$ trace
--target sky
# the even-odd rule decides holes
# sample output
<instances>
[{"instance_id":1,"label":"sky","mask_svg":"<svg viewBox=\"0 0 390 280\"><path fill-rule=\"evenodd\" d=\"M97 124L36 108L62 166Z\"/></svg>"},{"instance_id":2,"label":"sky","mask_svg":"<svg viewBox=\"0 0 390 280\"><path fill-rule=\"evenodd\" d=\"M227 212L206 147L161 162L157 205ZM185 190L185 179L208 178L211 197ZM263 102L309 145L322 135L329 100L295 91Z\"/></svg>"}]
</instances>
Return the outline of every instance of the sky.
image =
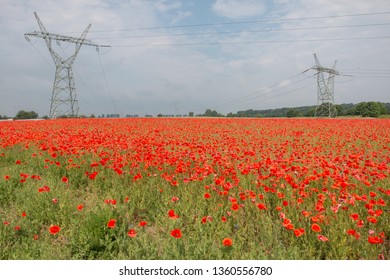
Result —
<instances>
[{"instance_id":1,"label":"sky","mask_svg":"<svg viewBox=\"0 0 390 280\"><path fill-rule=\"evenodd\" d=\"M390 0L159 0L0 0L0 115L14 116L19 110L36 111L40 116L49 115L55 71L55 65L44 40L33 36L26 38L24 34L40 30L34 15L35 11L48 32L73 37L80 37L82 32L91 24L86 38L96 44L111 46L98 48L82 45L73 65L73 70L79 110L79 114L99 116L103 114L140 115L204 113L207 108L224 114L250 109L264 109L317 105L317 84L314 57L315 53L323 67L332 68L337 59L336 69L341 74L335 77L334 90L335 103L356 103L364 101L390 102ZM66 58L74 53L75 43L53 41L52 46L59 56Z\"/></svg>"}]
</instances>

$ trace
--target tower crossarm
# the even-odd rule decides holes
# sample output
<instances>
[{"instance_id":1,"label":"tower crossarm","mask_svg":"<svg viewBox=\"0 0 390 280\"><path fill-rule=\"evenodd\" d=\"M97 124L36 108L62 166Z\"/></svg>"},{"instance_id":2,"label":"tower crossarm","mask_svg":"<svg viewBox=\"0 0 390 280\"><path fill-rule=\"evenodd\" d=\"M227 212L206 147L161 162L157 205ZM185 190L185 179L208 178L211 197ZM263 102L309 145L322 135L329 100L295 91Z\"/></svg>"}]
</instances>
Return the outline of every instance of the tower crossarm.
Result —
<instances>
[{"instance_id":1,"label":"tower crossarm","mask_svg":"<svg viewBox=\"0 0 390 280\"><path fill-rule=\"evenodd\" d=\"M337 71L333 69L320 66L317 66L309 68L315 70L318 72L323 72L334 75L340 75L339 71Z\"/></svg>"},{"instance_id":2,"label":"tower crossarm","mask_svg":"<svg viewBox=\"0 0 390 280\"><path fill-rule=\"evenodd\" d=\"M71 43L86 45L97 47L107 47L109 46L95 44L91 41L90 40L81 38L68 36L46 32L42 32L34 31L35 32L26 33L25 36L29 36L58 41L70 42Z\"/></svg>"}]
</instances>

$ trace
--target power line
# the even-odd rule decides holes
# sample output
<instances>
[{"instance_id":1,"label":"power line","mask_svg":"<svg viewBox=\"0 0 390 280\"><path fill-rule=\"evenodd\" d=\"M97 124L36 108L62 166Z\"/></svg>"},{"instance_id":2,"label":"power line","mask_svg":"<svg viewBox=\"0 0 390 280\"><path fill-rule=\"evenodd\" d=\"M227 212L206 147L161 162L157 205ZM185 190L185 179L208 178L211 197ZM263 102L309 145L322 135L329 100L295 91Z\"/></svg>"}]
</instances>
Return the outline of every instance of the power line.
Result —
<instances>
[{"instance_id":1,"label":"power line","mask_svg":"<svg viewBox=\"0 0 390 280\"><path fill-rule=\"evenodd\" d=\"M242 102L243 101L247 101L251 99L253 99L270 94L272 91L276 91L292 85L300 82L309 78L310 77L306 77L297 81L295 81L279 88L274 90L270 89L275 88L284 83L291 81L302 74L303 73L299 73L287 79L271 85L262 88L253 93L234 99L235 100L230 100L220 104L220 106L223 106L228 105L232 103ZM264 92L267 91L269 92Z\"/></svg>"},{"instance_id":2,"label":"power line","mask_svg":"<svg viewBox=\"0 0 390 280\"><path fill-rule=\"evenodd\" d=\"M143 30L164 29L184 28L193 27L218 26L228 25L243 24L259 23L274 22L295 21L306 20L327 19L332 18L355 17L366 16L370 16L385 15L390 14L390 12L374 12L372 13L349 14L341 15L320 16L314 17L308 17L286 18L278 18L280 19L274 18L257 20L243 21L224 22L216 23L205 23L195 24L179 25L163 26L145 27L118 29L98 30L90 31L90 33L117 32L126 31L139 31Z\"/></svg>"},{"instance_id":3,"label":"power line","mask_svg":"<svg viewBox=\"0 0 390 280\"><path fill-rule=\"evenodd\" d=\"M247 104L253 104L254 102L258 102L259 100L263 100L260 98L267 98L267 100L285 95L289 94L296 91L312 86L316 84L315 82L311 82L310 84L307 84L298 88L295 88L279 94L274 95L274 93L284 88L289 87L292 85L287 85L287 86L266 92L260 95L254 97L250 100L246 100L241 102L236 102L236 103L225 106L222 105L217 107L218 108L222 107L226 108L236 108L240 106L243 106ZM306 78L299 81L304 81L308 79L309 78Z\"/></svg>"},{"instance_id":4,"label":"power line","mask_svg":"<svg viewBox=\"0 0 390 280\"><path fill-rule=\"evenodd\" d=\"M95 40L98 39L117 39L140 38L146 38L167 37L190 36L216 35L231 34L236 34L244 32L247 33L273 32L296 31L309 30L332 29L345 28L366 27L381 26L385 26L390 25L390 23L375 23L371 24L364 24L350 25L328 26L309 27L291 28L281 28L269 29L249 30L227 31L210 32L190 33L165 34L151 35L139 35L123 36L101 37L91 38Z\"/></svg>"},{"instance_id":5,"label":"power line","mask_svg":"<svg viewBox=\"0 0 390 280\"><path fill-rule=\"evenodd\" d=\"M112 45L112 47L154 47L177 46L191 46L214 45L228 45L251 44L259 44L282 43L290 43L311 42L334 41L339 41L362 40L371 40L390 39L390 35L386 36L382 36L362 37L355 37L333 38L309 39L282 40L278 40L256 41L246 41L224 42L203 42L181 43L175 43L153 44L141 44L119 45Z\"/></svg>"}]
</instances>

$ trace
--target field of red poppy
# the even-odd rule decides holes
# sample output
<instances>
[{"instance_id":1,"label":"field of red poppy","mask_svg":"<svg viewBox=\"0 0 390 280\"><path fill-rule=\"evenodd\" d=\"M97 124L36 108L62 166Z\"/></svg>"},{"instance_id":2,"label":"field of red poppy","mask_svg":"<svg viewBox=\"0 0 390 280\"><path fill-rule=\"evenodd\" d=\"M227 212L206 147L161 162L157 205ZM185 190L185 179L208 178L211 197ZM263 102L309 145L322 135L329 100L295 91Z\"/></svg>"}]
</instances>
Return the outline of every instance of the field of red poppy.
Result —
<instances>
[{"instance_id":1,"label":"field of red poppy","mask_svg":"<svg viewBox=\"0 0 390 280\"><path fill-rule=\"evenodd\" d=\"M198 118L140 119L80 119L0 122L0 259L227 259L336 259L390 259L390 181L390 119L210 119Z\"/></svg>"}]
</instances>

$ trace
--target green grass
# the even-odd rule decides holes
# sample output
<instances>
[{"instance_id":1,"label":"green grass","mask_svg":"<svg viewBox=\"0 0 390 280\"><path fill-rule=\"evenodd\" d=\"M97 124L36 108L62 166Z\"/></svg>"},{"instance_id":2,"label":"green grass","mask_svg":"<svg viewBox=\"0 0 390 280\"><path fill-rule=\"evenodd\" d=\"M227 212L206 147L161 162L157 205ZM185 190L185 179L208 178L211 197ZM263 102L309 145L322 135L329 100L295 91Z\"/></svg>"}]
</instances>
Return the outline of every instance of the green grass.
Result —
<instances>
[{"instance_id":1,"label":"green grass","mask_svg":"<svg viewBox=\"0 0 390 280\"><path fill-rule=\"evenodd\" d=\"M94 180L88 179L84 172L91 169L83 165L70 169L66 167L68 158L59 156L56 160L62 165L50 164L44 169L43 157L37 158L31 157L31 153L40 153L32 148L24 149L14 147L1 150L5 154L0 160L0 248L0 259L178 259L377 259L380 252L389 258L389 244L372 245L365 241L368 236L366 223L359 241L344 233L350 227L349 210L339 216L328 225L324 226L324 233L332 242L318 242L316 235L310 233L310 221L306 219L292 206L288 211L289 218L293 219L296 227L304 227L306 234L298 238L281 225L278 211L274 210L275 206L280 204L273 193L264 193L268 209L262 212L249 199L241 202L245 205L236 212L230 209L231 204L227 198L203 187L212 183L212 177L205 181L182 183L178 186L173 186L159 176L148 176L145 171L142 179L133 182L131 174L123 174L119 176L112 170L102 169ZM253 183L255 177L247 176L243 178L239 188L259 192L259 188ZM182 238L173 238L169 232L178 227L182 232ZM58 234L51 235L48 228L52 225L58 225L62 228ZM384 215L377 228L390 224L389 215ZM221 242L226 237L233 239L233 247L224 247ZM180 218L173 220L168 217L168 212L172 208ZM136 238L131 238L126 234L131 227L138 232ZM117 219L116 228L108 228L107 224L110 219ZM205 216L211 216L213 220L203 224L200 220ZM29 177L22 184L20 173L28 173ZM50 192L38 192L39 187L49 186ZM108 198L118 201L115 205L104 203ZM204 199L204 192L212 193L210 199ZM236 190L229 194L238 197L240 190ZM69 183L62 182L62 176L68 176ZM147 221L147 225L143 227L138 225L140 221ZM42 180L32 179L32 175L40 175ZM84 160L92 162L92 158L85 154ZM84 207L81 212L76 209L81 203ZM179 197L178 202L171 202L172 197ZM22 160L22 165L15 165L16 160ZM222 216L228 217L226 222L221 221ZM10 176L9 180L2 179L6 175ZM21 230L15 230L15 226L20 226ZM26 212L26 217L22 217L22 212ZM4 220L10 224L4 225Z\"/></svg>"}]
</instances>

